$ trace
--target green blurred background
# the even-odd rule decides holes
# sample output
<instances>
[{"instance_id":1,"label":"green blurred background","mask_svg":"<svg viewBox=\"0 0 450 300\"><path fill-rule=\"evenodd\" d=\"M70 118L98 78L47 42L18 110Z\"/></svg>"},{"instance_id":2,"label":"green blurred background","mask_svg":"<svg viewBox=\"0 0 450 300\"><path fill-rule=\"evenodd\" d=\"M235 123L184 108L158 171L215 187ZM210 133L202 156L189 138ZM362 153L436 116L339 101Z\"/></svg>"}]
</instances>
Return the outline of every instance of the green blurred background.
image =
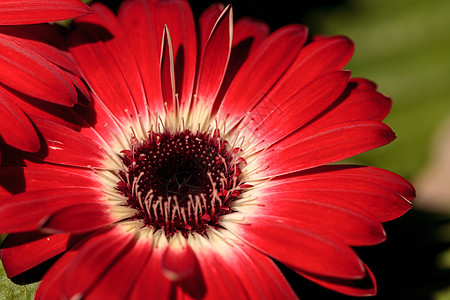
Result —
<instances>
[{"instance_id":1,"label":"green blurred background","mask_svg":"<svg viewBox=\"0 0 450 300\"><path fill-rule=\"evenodd\" d=\"M392 144L358 156L352 161L392 170L414 182L418 188L418 198L413 210L400 219L384 224L389 239L381 245L356 249L367 265L373 270L378 282L378 295L369 299L390 299L445 300L450 298L450 147L450 140L450 63L450 0L421 1L417 0L374 0L347 1L331 0L306 2L276 1L232 1L235 17L248 16L259 18L267 22L273 30L290 23L303 23L309 25L311 33L330 35L342 34L348 36L355 42L356 48L354 56L348 66L354 77L365 77L377 82L380 91L390 96L393 100L392 111L385 121L396 133L398 137ZM294 274L288 270L283 270L301 299L359 299L341 295L324 289ZM36 285L19 286L11 283L0 268L0 299L31 299ZM196 16L213 1L191 2ZM114 9L118 8L115 2L103 1Z\"/></svg>"}]
</instances>

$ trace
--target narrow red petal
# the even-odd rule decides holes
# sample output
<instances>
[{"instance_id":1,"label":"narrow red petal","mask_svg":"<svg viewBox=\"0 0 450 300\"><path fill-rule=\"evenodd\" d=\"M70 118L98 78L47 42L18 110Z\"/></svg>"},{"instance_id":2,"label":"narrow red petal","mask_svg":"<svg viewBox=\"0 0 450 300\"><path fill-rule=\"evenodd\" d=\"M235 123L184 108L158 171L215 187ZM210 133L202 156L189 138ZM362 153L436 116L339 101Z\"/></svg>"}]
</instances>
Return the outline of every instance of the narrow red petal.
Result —
<instances>
[{"instance_id":1,"label":"narrow red petal","mask_svg":"<svg viewBox=\"0 0 450 300\"><path fill-rule=\"evenodd\" d=\"M85 203L96 203L100 202L103 196L100 191L91 188L71 187L65 187L46 190L38 190L26 193L22 193L3 200L0 204L0 233L14 233L28 231L38 230L43 223L47 218L60 209L71 205Z\"/></svg>"},{"instance_id":2,"label":"narrow red petal","mask_svg":"<svg viewBox=\"0 0 450 300\"><path fill-rule=\"evenodd\" d=\"M288 173L306 169L338 161L387 144L395 139L395 135L389 127L382 123L371 121L356 121L336 124L323 128L312 133L308 133L303 135L301 131L298 134L292 135L271 147L264 154L263 159L269 155L272 162L264 172L265 176L277 176Z\"/></svg>"},{"instance_id":3,"label":"narrow red petal","mask_svg":"<svg viewBox=\"0 0 450 300\"><path fill-rule=\"evenodd\" d=\"M20 150L31 152L35 152L39 150L40 146L39 138L33 125L27 116L14 102L11 98L0 89L0 115L2 116L0 122L0 135L6 144L10 145Z\"/></svg>"},{"instance_id":4,"label":"narrow red petal","mask_svg":"<svg viewBox=\"0 0 450 300\"><path fill-rule=\"evenodd\" d=\"M176 109L176 103L175 99L176 95L175 81L174 58L171 37L167 26L165 25L163 35L163 43L161 53L160 71L161 75L161 88L162 92L163 100L167 105L168 109L172 111Z\"/></svg>"},{"instance_id":5,"label":"narrow red petal","mask_svg":"<svg viewBox=\"0 0 450 300\"><path fill-rule=\"evenodd\" d=\"M374 275L366 265L367 274L363 279L355 280L348 280L336 278L327 277L319 276L298 271L297 272L306 278L328 289L347 295L359 297L363 297L372 296L376 295L377 291L377 287Z\"/></svg>"},{"instance_id":6,"label":"narrow red petal","mask_svg":"<svg viewBox=\"0 0 450 300\"><path fill-rule=\"evenodd\" d=\"M82 203L65 207L53 213L41 226L41 231L45 232L54 233L69 232L74 234L78 234L102 228L113 223L118 220L113 218L109 210L109 205L102 203Z\"/></svg>"},{"instance_id":7,"label":"narrow red petal","mask_svg":"<svg viewBox=\"0 0 450 300\"><path fill-rule=\"evenodd\" d=\"M345 71L334 71L318 77L293 95L277 105L271 102L273 98L265 98L252 110L248 117L251 121L249 125L244 125L249 127L264 141L257 147L264 147L279 140L293 132L320 114L334 102L344 90L350 77L350 73Z\"/></svg>"},{"instance_id":8,"label":"narrow red petal","mask_svg":"<svg viewBox=\"0 0 450 300\"><path fill-rule=\"evenodd\" d=\"M291 267L302 271L325 276L350 279L359 279L365 275L365 271L359 258L353 250L338 239L326 233L319 230L305 229L285 218L270 216L245 215L245 224L238 225L231 222L227 222L223 224L226 228L238 236L244 241L258 250Z\"/></svg>"},{"instance_id":9,"label":"narrow red petal","mask_svg":"<svg viewBox=\"0 0 450 300\"><path fill-rule=\"evenodd\" d=\"M87 300L94 299L108 299L112 300L131 299L127 296L135 289L136 281L143 274L141 272L145 266L152 252L151 243L144 241L143 242L139 242L131 249L120 257L118 259L111 268L110 267L102 277L83 299Z\"/></svg>"},{"instance_id":10,"label":"narrow red petal","mask_svg":"<svg viewBox=\"0 0 450 300\"><path fill-rule=\"evenodd\" d=\"M103 273L113 266L116 261L126 253L132 249L136 241L132 234L124 232L114 227L113 229L105 232L101 232L90 238L82 245L79 252L62 275L62 293L69 299L76 297L83 297L90 288L100 281Z\"/></svg>"},{"instance_id":11,"label":"narrow red petal","mask_svg":"<svg viewBox=\"0 0 450 300\"><path fill-rule=\"evenodd\" d=\"M11 278L30 269L35 266L63 252L67 249L70 236L69 234L48 235L37 232L32 232L30 233L26 233L12 234L8 235L1 245L0 252L0 257L8 278Z\"/></svg>"},{"instance_id":12,"label":"narrow red petal","mask_svg":"<svg viewBox=\"0 0 450 300\"><path fill-rule=\"evenodd\" d=\"M206 44L204 53L200 63L197 82L196 94L200 101L208 103L215 98L219 90L224 77L230 56L232 43L233 27L233 15L231 6L227 6L217 20Z\"/></svg>"},{"instance_id":13,"label":"narrow red petal","mask_svg":"<svg viewBox=\"0 0 450 300\"><path fill-rule=\"evenodd\" d=\"M66 75L63 70L49 62L39 55L35 53L15 42L13 38L6 35L0 34L0 62L2 66L0 69L0 79L2 83L20 92L33 97L55 103L67 106L72 106L76 104L77 100L77 94L75 89Z\"/></svg>"},{"instance_id":14,"label":"narrow red petal","mask_svg":"<svg viewBox=\"0 0 450 300\"><path fill-rule=\"evenodd\" d=\"M0 25L16 25L23 24L44 23L69 19L72 18L90 13L89 7L81 1L77 0L62 0L58 1L48 0L2 0L0 3Z\"/></svg>"},{"instance_id":15,"label":"narrow red petal","mask_svg":"<svg viewBox=\"0 0 450 300\"><path fill-rule=\"evenodd\" d=\"M42 150L35 155L39 158L48 162L66 165L85 167L103 167L106 160L105 154L96 142L81 134L63 126L40 118L34 117L33 120L42 134L44 143L46 147L41 148Z\"/></svg>"},{"instance_id":16,"label":"narrow red petal","mask_svg":"<svg viewBox=\"0 0 450 300\"><path fill-rule=\"evenodd\" d=\"M306 39L307 35L307 31L306 27L298 25L286 26L274 32L265 40L245 63L236 75L225 96L222 103L223 107L220 113L223 118L228 117L230 123L226 125L231 127L242 117L260 101L279 79L292 63Z\"/></svg>"}]
</instances>

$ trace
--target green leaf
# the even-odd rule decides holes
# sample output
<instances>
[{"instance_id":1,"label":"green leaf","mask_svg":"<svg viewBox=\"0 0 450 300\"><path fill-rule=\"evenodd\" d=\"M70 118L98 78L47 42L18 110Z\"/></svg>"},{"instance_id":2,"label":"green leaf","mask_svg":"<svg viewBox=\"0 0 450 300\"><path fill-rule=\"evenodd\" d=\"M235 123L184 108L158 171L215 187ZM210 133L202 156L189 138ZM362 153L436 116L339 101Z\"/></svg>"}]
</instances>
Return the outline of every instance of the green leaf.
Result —
<instances>
[{"instance_id":1,"label":"green leaf","mask_svg":"<svg viewBox=\"0 0 450 300\"><path fill-rule=\"evenodd\" d=\"M393 109L385 121L396 133L398 137L391 145L357 156L362 163L374 165L391 170L410 178L420 170L427 161L429 143L434 132L439 124L450 112L449 90L448 79L450 75L450 61L448 51L450 45L450 2L446 0L433 0L427 1L411 0L381 1L360 0L346 2L347 4L331 11L318 11L311 15L307 22L315 33L321 33L330 35L341 34L348 36L355 42L355 54L348 66L354 76L369 78L377 83L381 92L390 96L393 100Z\"/></svg>"},{"instance_id":2,"label":"green leaf","mask_svg":"<svg viewBox=\"0 0 450 300\"><path fill-rule=\"evenodd\" d=\"M0 260L0 300L32 300L38 285L38 283L35 283L27 285L18 285L14 284L11 280L7 278L7 277Z\"/></svg>"}]
</instances>

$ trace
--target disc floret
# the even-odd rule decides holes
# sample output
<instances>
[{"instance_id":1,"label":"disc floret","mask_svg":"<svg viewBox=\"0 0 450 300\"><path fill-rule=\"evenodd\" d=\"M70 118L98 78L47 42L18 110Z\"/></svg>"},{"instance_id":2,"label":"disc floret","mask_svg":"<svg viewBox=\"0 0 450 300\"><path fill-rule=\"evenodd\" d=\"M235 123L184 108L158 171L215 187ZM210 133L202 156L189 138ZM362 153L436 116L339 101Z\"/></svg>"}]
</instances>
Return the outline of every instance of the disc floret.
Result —
<instances>
[{"instance_id":1,"label":"disc floret","mask_svg":"<svg viewBox=\"0 0 450 300\"><path fill-rule=\"evenodd\" d=\"M150 131L147 138L139 142L133 137L131 143L133 149L122 151L123 170L119 172L120 180L117 184L117 190L126 197L128 206L137 211L133 218L156 230L162 229L168 237L178 232L187 237L190 232L205 234L209 227L219 228L219 218L223 215L233 212L232 203L239 198L241 192L243 176L240 166L244 163L238 148L231 148L226 140L222 139L218 129L201 133L186 129L182 131L170 132L158 132Z\"/></svg>"}]
</instances>

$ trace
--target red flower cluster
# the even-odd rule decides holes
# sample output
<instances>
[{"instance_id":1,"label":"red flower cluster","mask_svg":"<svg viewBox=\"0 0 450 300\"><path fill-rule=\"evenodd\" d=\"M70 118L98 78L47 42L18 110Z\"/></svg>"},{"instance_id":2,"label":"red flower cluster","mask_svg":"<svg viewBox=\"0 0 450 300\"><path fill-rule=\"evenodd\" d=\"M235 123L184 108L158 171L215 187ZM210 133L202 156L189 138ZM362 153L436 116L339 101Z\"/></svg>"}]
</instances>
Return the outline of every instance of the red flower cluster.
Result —
<instances>
[{"instance_id":1,"label":"red flower cluster","mask_svg":"<svg viewBox=\"0 0 450 300\"><path fill-rule=\"evenodd\" d=\"M92 14L76 18L65 45L57 47L47 31L34 32L33 27L19 27L23 35L13 34L14 28L0 38L11 41L0 45L12 50L2 53L0 63L8 65L9 73L23 72L9 81L0 76L1 86L8 95L2 103L9 119L17 118L25 133L12 138L10 121L1 121L0 133L5 142L21 150L32 152L23 157L25 166L1 167L0 175L0 232L9 234L1 246L0 257L9 277L15 277L54 261L37 290L36 299L84 298L89 299L295 299L296 295L273 261L277 260L301 275L327 288L349 295L372 295L376 293L375 278L351 247L378 244L386 239L381 223L397 218L410 209L415 193L411 184L400 176L378 168L333 163L391 142L396 136L382 121L390 109L392 100L376 91L376 84L364 79L351 78L349 71L342 70L352 56L354 44L343 36L308 38L307 27L300 25L289 25L270 33L266 24L250 18L233 21L232 6L213 5L202 14L196 26L189 4L183 0L128 0L123 2L116 16L102 4L92 4ZM76 89L92 100L72 111L78 126L67 126L57 109L47 115L25 110L30 85L34 98L72 107L78 100ZM65 12L87 12L74 7L76 1L63 1L69 9L57 15L66 18ZM35 128L40 136L40 144L24 142ZM23 13L33 23L35 15ZM16 46L24 37L28 44ZM58 19L50 9L49 17ZM83 80L90 89L84 91Z\"/></svg>"}]
</instances>

